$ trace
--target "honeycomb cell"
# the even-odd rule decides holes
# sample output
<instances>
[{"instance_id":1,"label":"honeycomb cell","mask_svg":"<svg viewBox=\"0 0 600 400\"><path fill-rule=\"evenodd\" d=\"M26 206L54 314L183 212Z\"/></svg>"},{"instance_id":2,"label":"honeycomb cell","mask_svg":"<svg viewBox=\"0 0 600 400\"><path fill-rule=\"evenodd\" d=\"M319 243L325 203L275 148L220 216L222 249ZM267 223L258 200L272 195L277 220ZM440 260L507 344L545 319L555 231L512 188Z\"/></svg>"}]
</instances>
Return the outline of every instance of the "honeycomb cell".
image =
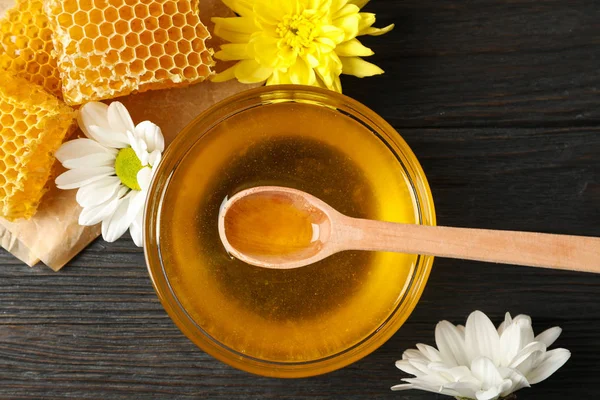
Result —
<instances>
[{"instance_id":1,"label":"honeycomb cell","mask_svg":"<svg viewBox=\"0 0 600 400\"><path fill-rule=\"evenodd\" d=\"M182 27L186 24L186 20L184 16L182 15L174 15L172 19L173 19L173 25L177 27Z\"/></svg>"},{"instance_id":2,"label":"honeycomb cell","mask_svg":"<svg viewBox=\"0 0 600 400\"><path fill-rule=\"evenodd\" d=\"M49 92L61 98L62 94L60 85L56 85L60 78L56 58L52 56L53 47L52 40L52 33L49 27L49 22L43 8L43 0L17 0L15 6L6 12L5 16L0 21L0 69L9 71L31 82L39 82ZM42 75L39 71L46 65L52 73Z\"/></svg>"},{"instance_id":3,"label":"honeycomb cell","mask_svg":"<svg viewBox=\"0 0 600 400\"><path fill-rule=\"evenodd\" d=\"M84 30L87 37L91 39L94 39L100 35L98 25L93 24L89 24L85 26Z\"/></svg>"},{"instance_id":4,"label":"honeycomb cell","mask_svg":"<svg viewBox=\"0 0 600 400\"><path fill-rule=\"evenodd\" d=\"M191 50L191 44L189 41L185 40L182 40L177 43L177 47L178 47L180 53L186 54L190 52Z\"/></svg>"},{"instance_id":5,"label":"honeycomb cell","mask_svg":"<svg viewBox=\"0 0 600 400\"><path fill-rule=\"evenodd\" d=\"M182 33L181 30L175 27L173 27L168 30L168 36L170 41L175 42L179 41L182 37Z\"/></svg>"},{"instance_id":6,"label":"honeycomb cell","mask_svg":"<svg viewBox=\"0 0 600 400\"><path fill-rule=\"evenodd\" d=\"M162 44L166 43L169 39L168 33L164 29L160 29L154 32L154 41L158 43Z\"/></svg>"},{"instance_id":7,"label":"honeycomb cell","mask_svg":"<svg viewBox=\"0 0 600 400\"><path fill-rule=\"evenodd\" d=\"M146 5L142 4L139 4L134 7L135 16L140 19L142 19L148 17L149 15L148 7Z\"/></svg>"},{"instance_id":8,"label":"honeycomb cell","mask_svg":"<svg viewBox=\"0 0 600 400\"><path fill-rule=\"evenodd\" d=\"M103 37L104 36L106 38L114 34L114 28L113 24L107 22L100 24L100 31Z\"/></svg>"},{"instance_id":9,"label":"honeycomb cell","mask_svg":"<svg viewBox=\"0 0 600 400\"><path fill-rule=\"evenodd\" d=\"M6 71L0 71L0 136L2 140L0 144L0 216L10 220L21 218L29 218L34 215L51 173L55 153L73 124L75 111L50 94L45 91L43 87L34 85L25 79Z\"/></svg>"},{"instance_id":10,"label":"honeycomb cell","mask_svg":"<svg viewBox=\"0 0 600 400\"><path fill-rule=\"evenodd\" d=\"M94 44L94 48L98 51L102 53L104 53L109 47L109 42L107 38L105 37L99 37L95 40Z\"/></svg>"},{"instance_id":11,"label":"honeycomb cell","mask_svg":"<svg viewBox=\"0 0 600 400\"><path fill-rule=\"evenodd\" d=\"M150 53L148 48L143 46L137 46L135 50L135 55L137 59L141 61L147 59L145 58L149 57Z\"/></svg>"},{"instance_id":12,"label":"honeycomb cell","mask_svg":"<svg viewBox=\"0 0 600 400\"><path fill-rule=\"evenodd\" d=\"M208 33L198 15L198 0L47 0L46 8L53 34L65 101L69 104L80 104L86 102L111 98L148 90L184 86L204 80L213 73L210 68L215 64L205 43ZM80 68L83 62L78 62L79 57L85 59L89 68L96 68L100 78L90 80L90 74ZM182 50L186 56L175 61L174 57ZM195 57L187 57L191 50L200 53ZM194 64L189 64L188 59L195 60ZM206 68L199 68L204 63Z\"/></svg>"}]
</instances>

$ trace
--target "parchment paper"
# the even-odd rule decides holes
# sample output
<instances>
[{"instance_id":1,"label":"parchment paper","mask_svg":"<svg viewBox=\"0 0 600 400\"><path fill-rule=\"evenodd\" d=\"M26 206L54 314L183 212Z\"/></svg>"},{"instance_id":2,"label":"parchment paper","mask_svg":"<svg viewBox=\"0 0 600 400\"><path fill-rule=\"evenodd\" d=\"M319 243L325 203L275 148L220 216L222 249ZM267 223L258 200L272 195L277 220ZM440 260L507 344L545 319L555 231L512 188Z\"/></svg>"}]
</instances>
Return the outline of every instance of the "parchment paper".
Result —
<instances>
[{"instance_id":1,"label":"parchment paper","mask_svg":"<svg viewBox=\"0 0 600 400\"><path fill-rule=\"evenodd\" d=\"M100 227L83 227L78 225L78 217L81 210L75 200L75 191L60 191L51 181L49 191L44 197L36 215L29 221L22 220L11 223L0 218L0 245L31 267L40 261L56 271L61 268L100 234ZM251 86L230 81L223 83L216 83L205 82L185 88L155 91L132 95L118 99L128 108L135 124L145 120L150 120L161 127L167 144L194 118L203 111L217 102L238 92L249 89ZM210 22L211 16L230 16L231 12L218 0L200 0L200 17L212 33L213 26ZM0 16L13 5L14 0L0 0ZM219 42L213 38L208 45L215 48ZM227 66L217 65L217 71Z\"/></svg>"}]
</instances>

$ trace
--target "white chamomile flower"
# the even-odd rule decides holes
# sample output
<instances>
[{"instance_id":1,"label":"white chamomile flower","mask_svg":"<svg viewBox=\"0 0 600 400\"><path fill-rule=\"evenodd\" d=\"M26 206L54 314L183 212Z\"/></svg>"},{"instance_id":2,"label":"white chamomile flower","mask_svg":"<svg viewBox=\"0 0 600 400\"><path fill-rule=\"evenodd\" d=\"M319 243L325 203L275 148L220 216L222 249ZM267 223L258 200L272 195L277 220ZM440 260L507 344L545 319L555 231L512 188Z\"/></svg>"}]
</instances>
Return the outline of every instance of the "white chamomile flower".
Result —
<instances>
[{"instance_id":1,"label":"white chamomile flower","mask_svg":"<svg viewBox=\"0 0 600 400\"><path fill-rule=\"evenodd\" d=\"M416 377L402 380L408 383L394 386L392 390L418 389L454 397L460 399L494 400L508 397L518 390L543 381L565 364L571 354L568 350L560 348L548 351L547 349L559 336L562 330L558 327L553 327L534 337L530 316L519 315L513 319L506 312L505 320L497 330L486 315L480 311L475 311L468 318L465 326L456 326L447 321L438 322L435 332L435 339L438 349L424 344L418 344L416 349L407 350L396 364L399 369Z\"/></svg>"},{"instance_id":2,"label":"white chamomile flower","mask_svg":"<svg viewBox=\"0 0 600 400\"><path fill-rule=\"evenodd\" d=\"M64 190L78 189L76 200L83 208L79 218L79 224L89 226L102 223L102 237L109 242L115 241L129 229L136 246L143 246L142 226L143 210L150 182L164 149L164 140L160 127L146 120L135 126L126 108L119 102L113 102L108 106L99 102L92 102L84 105L78 112L78 125L88 138L80 138L64 143L56 153L56 157L68 170L56 178L57 187Z\"/></svg>"}]
</instances>

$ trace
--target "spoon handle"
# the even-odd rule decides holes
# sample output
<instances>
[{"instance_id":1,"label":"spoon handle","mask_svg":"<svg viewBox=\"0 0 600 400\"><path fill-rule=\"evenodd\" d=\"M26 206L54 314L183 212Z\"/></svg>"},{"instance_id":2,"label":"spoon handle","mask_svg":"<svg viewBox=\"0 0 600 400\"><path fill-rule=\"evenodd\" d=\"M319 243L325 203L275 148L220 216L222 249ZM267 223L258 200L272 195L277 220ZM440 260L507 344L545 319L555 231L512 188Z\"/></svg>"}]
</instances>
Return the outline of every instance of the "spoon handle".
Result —
<instances>
[{"instance_id":1,"label":"spoon handle","mask_svg":"<svg viewBox=\"0 0 600 400\"><path fill-rule=\"evenodd\" d=\"M404 224L347 218L340 223L339 247L347 249L400 252L411 254L423 254L443 257L548 268L600 273L600 238L527 232L492 230Z\"/></svg>"}]
</instances>

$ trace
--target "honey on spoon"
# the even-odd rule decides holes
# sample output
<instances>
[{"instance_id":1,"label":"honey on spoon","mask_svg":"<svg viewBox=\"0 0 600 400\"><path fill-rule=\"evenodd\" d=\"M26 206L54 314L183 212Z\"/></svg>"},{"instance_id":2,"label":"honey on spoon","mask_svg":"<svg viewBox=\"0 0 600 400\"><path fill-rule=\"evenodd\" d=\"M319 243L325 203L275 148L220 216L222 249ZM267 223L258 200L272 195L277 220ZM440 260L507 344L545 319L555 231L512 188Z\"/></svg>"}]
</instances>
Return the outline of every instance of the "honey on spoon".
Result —
<instances>
[{"instance_id":1,"label":"honey on spoon","mask_svg":"<svg viewBox=\"0 0 600 400\"><path fill-rule=\"evenodd\" d=\"M349 250L386 251L419 254L511 264L600 273L600 238L523 232L413 225L351 218L339 213L327 204L310 194L290 188L265 186L251 188L238 193L223 204L219 216L219 235L227 251L236 258L255 266L276 269L289 269L307 266L338 252Z\"/></svg>"}]
</instances>

